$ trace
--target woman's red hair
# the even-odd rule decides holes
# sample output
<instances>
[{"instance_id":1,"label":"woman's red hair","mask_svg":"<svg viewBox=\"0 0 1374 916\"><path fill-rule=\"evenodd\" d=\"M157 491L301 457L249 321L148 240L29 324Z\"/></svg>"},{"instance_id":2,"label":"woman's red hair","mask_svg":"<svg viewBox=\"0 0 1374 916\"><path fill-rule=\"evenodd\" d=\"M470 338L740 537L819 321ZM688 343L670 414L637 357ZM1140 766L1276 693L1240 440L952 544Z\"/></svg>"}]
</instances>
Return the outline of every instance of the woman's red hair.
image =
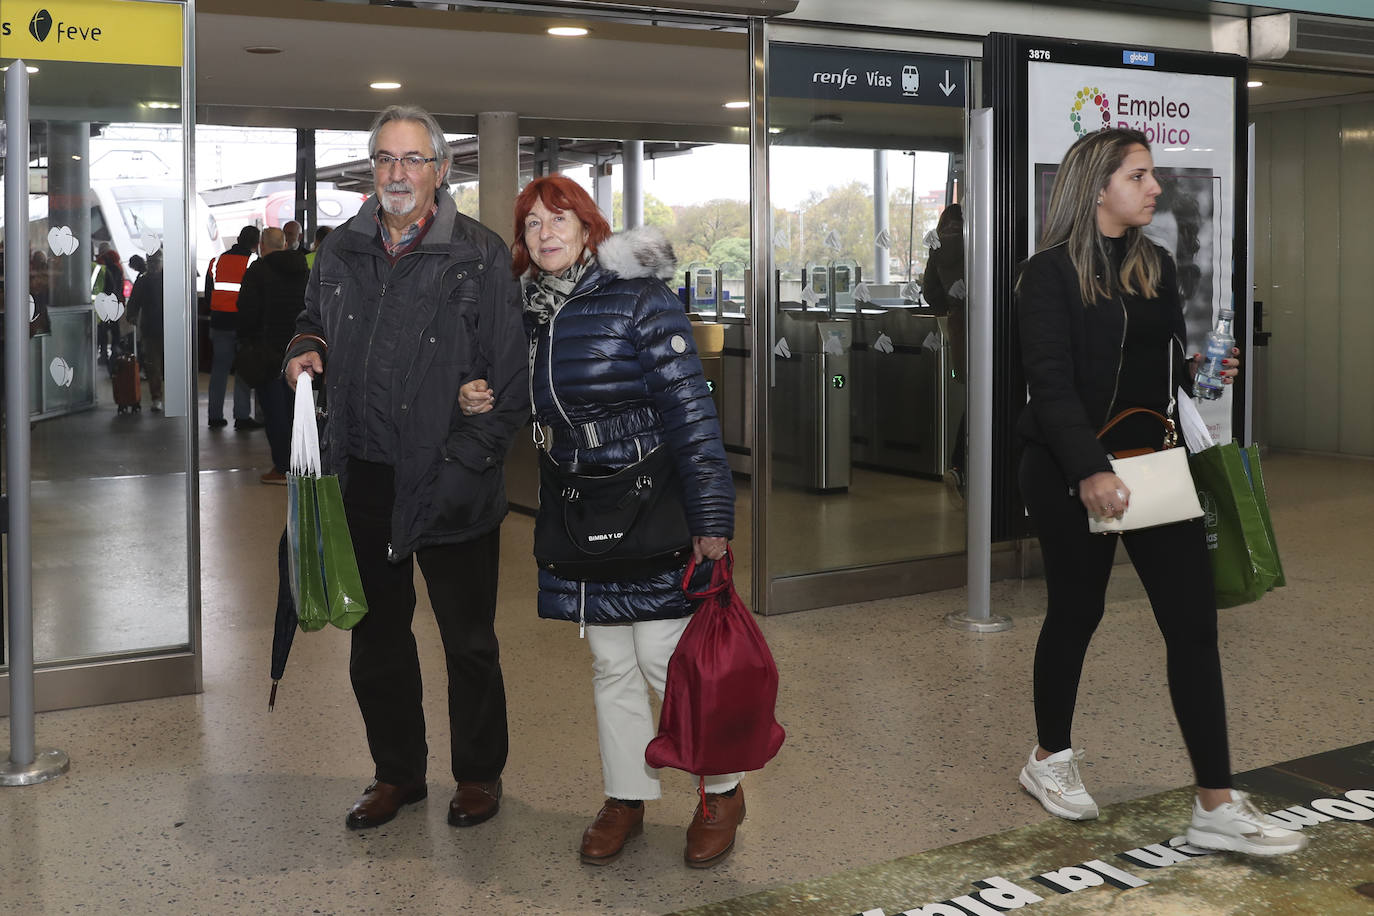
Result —
<instances>
[{"instance_id":1,"label":"woman's red hair","mask_svg":"<svg viewBox=\"0 0 1374 916\"><path fill-rule=\"evenodd\" d=\"M562 175L552 175L534 179L522 189L515 202L515 229L512 249L512 272L517 277L523 276L531 266L530 255L524 240L524 224L537 199L552 211L571 211L581 222L588 232L586 247L594 254L600 244L611 236L611 227L588 193L576 182Z\"/></svg>"}]
</instances>

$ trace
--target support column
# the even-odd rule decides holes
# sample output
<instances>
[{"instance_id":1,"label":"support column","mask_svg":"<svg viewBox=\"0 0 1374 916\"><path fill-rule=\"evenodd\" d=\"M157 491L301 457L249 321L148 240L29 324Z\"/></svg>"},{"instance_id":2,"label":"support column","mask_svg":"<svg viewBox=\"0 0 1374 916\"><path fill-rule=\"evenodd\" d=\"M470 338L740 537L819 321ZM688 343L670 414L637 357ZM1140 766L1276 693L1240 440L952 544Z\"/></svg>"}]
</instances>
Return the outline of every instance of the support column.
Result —
<instances>
[{"instance_id":1,"label":"support column","mask_svg":"<svg viewBox=\"0 0 1374 916\"><path fill-rule=\"evenodd\" d=\"M534 177L544 177L561 172L560 155L560 140L555 137L539 137L534 140L533 173Z\"/></svg>"},{"instance_id":2,"label":"support column","mask_svg":"<svg viewBox=\"0 0 1374 916\"><path fill-rule=\"evenodd\" d=\"M314 234L317 227L317 185L315 129L297 129L296 134L295 220L302 225L302 241L308 246L313 244Z\"/></svg>"},{"instance_id":3,"label":"support column","mask_svg":"<svg viewBox=\"0 0 1374 916\"><path fill-rule=\"evenodd\" d=\"M889 231L889 204L886 161L886 150L874 150L874 179L873 183L874 197L875 240L880 234ZM874 282L882 284L889 283L889 266L888 247L875 243L874 251L875 263Z\"/></svg>"},{"instance_id":4,"label":"support column","mask_svg":"<svg viewBox=\"0 0 1374 916\"><path fill-rule=\"evenodd\" d=\"M7 278L4 294L4 356L5 408L10 420L5 436L4 451L7 495L5 541L8 570L7 592L9 621L10 754L0 765L0 786L22 786L47 781L67 771L70 761L63 751L35 747L35 699L32 603L31 486L31 443L29 426L30 370L28 301L29 291L28 193L30 145L28 91L28 77L23 60L14 60L5 79L6 179L4 202L4 265Z\"/></svg>"},{"instance_id":5,"label":"support column","mask_svg":"<svg viewBox=\"0 0 1374 916\"><path fill-rule=\"evenodd\" d=\"M643 140L623 142L623 228L627 230L641 226L644 220L644 200L642 179L643 157Z\"/></svg>"},{"instance_id":6,"label":"support column","mask_svg":"<svg viewBox=\"0 0 1374 916\"><path fill-rule=\"evenodd\" d=\"M595 164L592 170L593 186L593 198L598 208L609 224L613 222L613 187L612 182L613 166L611 161Z\"/></svg>"},{"instance_id":7,"label":"support column","mask_svg":"<svg viewBox=\"0 0 1374 916\"><path fill-rule=\"evenodd\" d=\"M66 306L91 302L91 278L94 255L89 196L89 143L90 125L86 122L48 122L49 157L49 226L54 227L68 226L79 247L69 255L53 259L57 268L51 275L51 306ZM118 252L122 262L135 252Z\"/></svg>"},{"instance_id":8,"label":"support column","mask_svg":"<svg viewBox=\"0 0 1374 916\"><path fill-rule=\"evenodd\" d=\"M478 162L479 218L482 223L501 237L509 245L514 242L513 225L514 202L519 188L519 135L518 116L516 112L503 111L478 113Z\"/></svg>"}]
</instances>

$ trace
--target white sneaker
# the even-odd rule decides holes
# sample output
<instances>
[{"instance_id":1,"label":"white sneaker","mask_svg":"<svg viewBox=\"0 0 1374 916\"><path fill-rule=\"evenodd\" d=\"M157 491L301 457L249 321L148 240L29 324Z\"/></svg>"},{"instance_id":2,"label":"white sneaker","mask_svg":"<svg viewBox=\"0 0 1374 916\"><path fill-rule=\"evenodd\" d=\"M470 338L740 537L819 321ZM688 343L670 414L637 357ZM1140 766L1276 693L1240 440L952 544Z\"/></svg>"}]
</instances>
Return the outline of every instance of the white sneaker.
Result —
<instances>
[{"instance_id":1,"label":"white sneaker","mask_svg":"<svg viewBox=\"0 0 1374 916\"><path fill-rule=\"evenodd\" d=\"M1306 847L1308 840L1304 835L1286 828L1277 820L1260 812L1249 799L1247 793L1232 790L1233 800L1222 804L1212 811L1205 811L1195 797L1192 820L1186 836L1188 844L1211 850L1234 851L1258 855L1277 855L1299 851Z\"/></svg>"},{"instance_id":2,"label":"white sneaker","mask_svg":"<svg viewBox=\"0 0 1374 916\"><path fill-rule=\"evenodd\" d=\"M1038 800L1047 811L1056 816L1072 820L1085 820L1097 818L1099 814L1098 806L1085 789L1079 772L1078 763L1084 753L1069 748L1053 754L1039 762L1033 748L1027 764L1020 772L1019 781L1023 788Z\"/></svg>"}]
</instances>

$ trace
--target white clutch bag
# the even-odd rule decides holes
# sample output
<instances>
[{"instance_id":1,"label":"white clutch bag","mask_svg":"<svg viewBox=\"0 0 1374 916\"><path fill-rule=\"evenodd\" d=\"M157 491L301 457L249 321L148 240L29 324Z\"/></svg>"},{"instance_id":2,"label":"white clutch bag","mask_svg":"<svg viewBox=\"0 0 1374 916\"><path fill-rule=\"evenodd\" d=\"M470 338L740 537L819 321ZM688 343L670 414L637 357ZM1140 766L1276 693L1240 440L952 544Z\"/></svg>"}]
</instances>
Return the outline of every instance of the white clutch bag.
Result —
<instances>
[{"instance_id":1,"label":"white clutch bag","mask_svg":"<svg viewBox=\"0 0 1374 916\"><path fill-rule=\"evenodd\" d=\"M1098 434L1099 438L1118 422L1131 414L1148 413L1161 421L1165 428L1164 449L1111 460L1113 471L1130 490L1129 506L1121 518L1100 519L1089 515L1089 532L1107 534L1149 528L1201 517L1203 513L1189 467L1186 448L1175 447L1177 437L1173 420L1157 412L1143 408L1134 408L1123 412L1109 422Z\"/></svg>"},{"instance_id":2,"label":"white clutch bag","mask_svg":"<svg viewBox=\"0 0 1374 916\"><path fill-rule=\"evenodd\" d=\"M1111 460L1113 470L1130 490L1129 507L1121 518L1099 519L1089 516L1089 532L1106 534L1154 527L1200 517L1203 513L1189 468L1186 448L1176 447L1130 457Z\"/></svg>"}]
</instances>

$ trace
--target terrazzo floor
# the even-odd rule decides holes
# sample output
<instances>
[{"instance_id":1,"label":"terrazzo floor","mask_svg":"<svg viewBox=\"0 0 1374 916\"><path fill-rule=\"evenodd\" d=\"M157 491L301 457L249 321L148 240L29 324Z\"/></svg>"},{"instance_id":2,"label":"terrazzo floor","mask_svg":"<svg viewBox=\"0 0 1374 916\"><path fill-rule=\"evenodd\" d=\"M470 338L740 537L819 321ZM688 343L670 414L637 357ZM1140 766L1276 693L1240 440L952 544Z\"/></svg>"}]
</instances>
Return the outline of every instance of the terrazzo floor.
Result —
<instances>
[{"instance_id":1,"label":"terrazzo floor","mask_svg":"<svg viewBox=\"0 0 1374 916\"><path fill-rule=\"evenodd\" d=\"M983 637L947 628L942 619L967 601L963 589L760 619L783 674L778 714L789 740L768 769L745 780L749 814L732 857L712 871L689 871L681 862L683 833L694 806L693 781L679 772L665 774L665 798L649 806L646 831L612 867L580 866L576 842L602 800L587 655L574 627L536 620L528 560L532 521L513 515L504 526L499 626L509 699L512 743L503 810L491 823L463 831L447 826L447 739L437 634L423 599L415 624L428 685L431 798L376 831L350 833L342 814L372 774L347 676L347 636L331 631L298 636L274 714L266 712L277 534L285 489L258 485L256 471L220 467L202 472L204 694L44 714L37 718L38 743L68 752L71 772L39 786L0 790L0 913L293 913L660 914L726 901L1048 821L1014 778L1033 740L1028 685L1044 592L1038 580L994 584L993 609L1014 618L1013 630ZM1372 738L1369 570L1374 531L1374 462L1275 454L1265 464L1289 585L1254 605L1222 612L1221 627L1234 767L1239 772L1363 742ZM1191 778L1163 684L1163 649L1137 579L1119 566L1109 594L1108 616L1091 650L1080 696L1075 744L1087 748L1085 780L1103 805L1130 802L1186 786ZM1150 835L1173 836L1186 824L1186 806L1159 813ZM8 747L8 721L0 719L0 746Z\"/></svg>"}]
</instances>

